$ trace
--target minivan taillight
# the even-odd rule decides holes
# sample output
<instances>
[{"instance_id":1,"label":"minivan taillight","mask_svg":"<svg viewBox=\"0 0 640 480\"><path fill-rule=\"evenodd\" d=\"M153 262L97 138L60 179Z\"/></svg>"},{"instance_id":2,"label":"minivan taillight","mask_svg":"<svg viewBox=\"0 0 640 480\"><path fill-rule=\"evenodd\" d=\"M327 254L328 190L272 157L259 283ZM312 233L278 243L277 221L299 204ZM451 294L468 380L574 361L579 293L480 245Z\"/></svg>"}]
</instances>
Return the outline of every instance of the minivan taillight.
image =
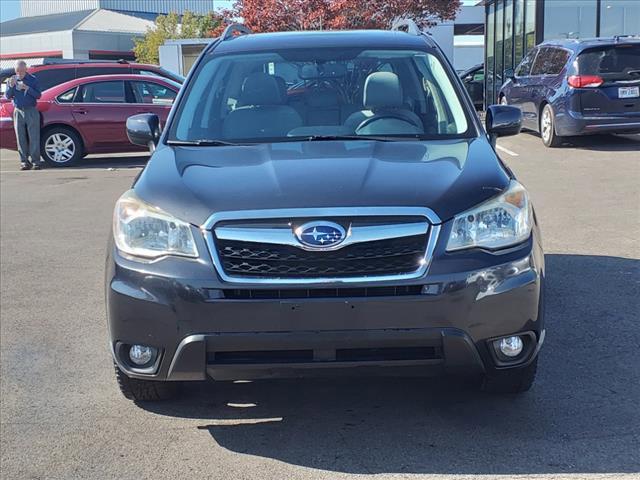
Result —
<instances>
[{"instance_id":1,"label":"minivan taillight","mask_svg":"<svg viewBox=\"0 0 640 480\"><path fill-rule=\"evenodd\" d=\"M604 82L603 78L597 75L573 75L568 77L568 82L571 87L578 88L593 87L597 87L603 84Z\"/></svg>"}]
</instances>

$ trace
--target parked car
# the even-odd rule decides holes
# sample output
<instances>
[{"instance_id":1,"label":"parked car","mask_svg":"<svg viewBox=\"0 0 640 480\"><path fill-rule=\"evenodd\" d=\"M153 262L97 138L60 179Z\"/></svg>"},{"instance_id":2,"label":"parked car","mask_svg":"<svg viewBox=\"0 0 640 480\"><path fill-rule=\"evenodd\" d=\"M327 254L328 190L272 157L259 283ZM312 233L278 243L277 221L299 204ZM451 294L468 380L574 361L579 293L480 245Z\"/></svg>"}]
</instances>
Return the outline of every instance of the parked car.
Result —
<instances>
[{"instance_id":1,"label":"parked car","mask_svg":"<svg viewBox=\"0 0 640 480\"><path fill-rule=\"evenodd\" d=\"M531 387L544 334L543 311L544 258L535 214L527 191L497 156L491 142L495 136L517 134L522 114L513 106L489 106L486 133L461 82L433 39L414 28L408 33L380 31L330 31L251 34L242 26L229 26L223 36L205 49L195 64L160 135L156 114L135 115L128 120L128 136L136 145L156 144L154 154L134 184L116 203L108 252L105 284L111 348L120 389L126 397L137 401L168 398L181 381L245 379L348 371L352 374L458 374L481 380L484 390L521 393ZM288 98L276 73L283 62L305 79L305 98Z\"/></svg>"},{"instance_id":2,"label":"parked car","mask_svg":"<svg viewBox=\"0 0 640 480\"><path fill-rule=\"evenodd\" d=\"M181 84L185 81L183 77L156 65L132 63L123 60L119 61L71 60L53 59L47 60L42 64L29 67L28 72L37 76L41 90L46 90L55 86L73 79L92 76L112 74L137 74L157 76ZM0 70L0 83L3 87L1 92L5 91L5 83L8 78L15 74L15 68L11 67Z\"/></svg>"},{"instance_id":3,"label":"parked car","mask_svg":"<svg viewBox=\"0 0 640 480\"><path fill-rule=\"evenodd\" d=\"M484 107L484 79L485 75L484 70L484 64L478 64L465 71L460 74L460 77L472 100L476 110L482 110Z\"/></svg>"},{"instance_id":4,"label":"parked car","mask_svg":"<svg viewBox=\"0 0 640 480\"><path fill-rule=\"evenodd\" d=\"M126 132L126 121L129 116L139 113L154 113L163 123L167 118L172 104L180 88L179 84L167 79L156 76L136 75L104 75L71 80L45 91L36 104L41 114L41 156L51 166L71 166L86 155L92 153L112 153L143 150L138 146L129 143ZM17 146L12 119L13 103L0 103L0 147L16 150Z\"/></svg>"},{"instance_id":5,"label":"parked car","mask_svg":"<svg viewBox=\"0 0 640 480\"><path fill-rule=\"evenodd\" d=\"M563 137L599 133L640 133L640 37L614 37L585 40L556 40L544 42L530 51L514 71L505 72L509 78L499 91L500 103L518 106L523 111L523 126L540 133L545 146L554 147L562 143Z\"/></svg>"}]
</instances>

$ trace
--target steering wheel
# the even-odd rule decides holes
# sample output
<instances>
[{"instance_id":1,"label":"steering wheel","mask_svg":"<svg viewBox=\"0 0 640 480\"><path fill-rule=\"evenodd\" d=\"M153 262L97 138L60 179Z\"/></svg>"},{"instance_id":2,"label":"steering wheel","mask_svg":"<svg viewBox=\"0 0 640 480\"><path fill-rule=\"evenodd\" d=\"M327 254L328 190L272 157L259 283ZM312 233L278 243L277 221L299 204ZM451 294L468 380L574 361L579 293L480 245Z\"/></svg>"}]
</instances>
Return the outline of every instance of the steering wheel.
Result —
<instances>
[{"instance_id":1,"label":"steering wheel","mask_svg":"<svg viewBox=\"0 0 640 480\"><path fill-rule=\"evenodd\" d=\"M399 120L408 124L416 128L417 132L410 132L413 133L423 133L423 126L416 123L415 119L411 119L410 117L399 112L397 113L393 112L389 112L378 115L375 115L366 119L361 122L355 130L356 134L360 130L364 128L377 121L387 119Z\"/></svg>"}]
</instances>

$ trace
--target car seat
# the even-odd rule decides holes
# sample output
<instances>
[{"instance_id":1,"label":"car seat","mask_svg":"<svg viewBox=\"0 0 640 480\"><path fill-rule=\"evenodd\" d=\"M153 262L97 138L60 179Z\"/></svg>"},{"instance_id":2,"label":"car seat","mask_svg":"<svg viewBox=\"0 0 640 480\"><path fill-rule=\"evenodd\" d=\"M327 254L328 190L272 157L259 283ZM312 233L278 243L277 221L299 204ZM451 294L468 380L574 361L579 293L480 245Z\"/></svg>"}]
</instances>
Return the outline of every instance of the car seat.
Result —
<instances>
[{"instance_id":1,"label":"car seat","mask_svg":"<svg viewBox=\"0 0 640 480\"><path fill-rule=\"evenodd\" d=\"M369 75L365 81L363 102L365 109L351 114L344 123L353 133L363 133L362 128L366 129L366 133L372 134L379 133L395 134L412 133L423 133L423 124L419 117L404 104L402 90L398 76L391 72L374 72Z\"/></svg>"},{"instance_id":2,"label":"car seat","mask_svg":"<svg viewBox=\"0 0 640 480\"><path fill-rule=\"evenodd\" d=\"M291 107L285 104L286 100L283 96L281 89L276 78L265 73L259 72L250 75L243 81L239 102L242 106L231 111L224 121L222 134L226 138L239 138L285 137L290 130L302 126L303 122L299 114Z\"/></svg>"}]
</instances>

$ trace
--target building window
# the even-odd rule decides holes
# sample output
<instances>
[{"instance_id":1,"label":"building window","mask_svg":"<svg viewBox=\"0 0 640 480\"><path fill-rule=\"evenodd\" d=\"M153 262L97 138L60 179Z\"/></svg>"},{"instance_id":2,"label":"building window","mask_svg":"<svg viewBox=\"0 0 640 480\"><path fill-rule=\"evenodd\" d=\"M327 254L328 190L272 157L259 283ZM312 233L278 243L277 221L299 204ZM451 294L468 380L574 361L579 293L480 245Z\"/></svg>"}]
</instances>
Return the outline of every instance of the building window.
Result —
<instances>
[{"instance_id":1,"label":"building window","mask_svg":"<svg viewBox=\"0 0 640 480\"><path fill-rule=\"evenodd\" d=\"M513 69L513 44L514 40L513 17L513 0L505 0L504 27L504 69Z\"/></svg>"},{"instance_id":2,"label":"building window","mask_svg":"<svg viewBox=\"0 0 640 480\"><path fill-rule=\"evenodd\" d=\"M492 94L492 99L496 98L495 92L502 86L503 80L504 39L503 35L504 29L504 5L503 0L499 0L496 4L496 18L495 23L496 39L494 56L495 54L495 82L494 91Z\"/></svg>"},{"instance_id":3,"label":"building window","mask_svg":"<svg viewBox=\"0 0 640 480\"><path fill-rule=\"evenodd\" d=\"M600 36L629 35L636 34L640 34L640 2L637 0L601 0L600 23Z\"/></svg>"},{"instance_id":4,"label":"building window","mask_svg":"<svg viewBox=\"0 0 640 480\"><path fill-rule=\"evenodd\" d=\"M485 69L486 73L485 78L486 83L485 94L485 105L491 105L494 101L494 53L495 31L495 4L490 4L487 8L486 43L486 56Z\"/></svg>"},{"instance_id":5,"label":"building window","mask_svg":"<svg viewBox=\"0 0 640 480\"><path fill-rule=\"evenodd\" d=\"M536 45L535 36L536 14L536 0L525 0L525 53L532 49Z\"/></svg>"},{"instance_id":6,"label":"building window","mask_svg":"<svg viewBox=\"0 0 640 480\"><path fill-rule=\"evenodd\" d=\"M524 53L524 0L515 0L514 7L514 65L517 65L523 57Z\"/></svg>"},{"instance_id":7,"label":"building window","mask_svg":"<svg viewBox=\"0 0 640 480\"><path fill-rule=\"evenodd\" d=\"M544 3L544 39L585 38L596 36L596 22L597 0L583 0L579 1L571 0L555 0L551 2L548 1Z\"/></svg>"}]
</instances>

